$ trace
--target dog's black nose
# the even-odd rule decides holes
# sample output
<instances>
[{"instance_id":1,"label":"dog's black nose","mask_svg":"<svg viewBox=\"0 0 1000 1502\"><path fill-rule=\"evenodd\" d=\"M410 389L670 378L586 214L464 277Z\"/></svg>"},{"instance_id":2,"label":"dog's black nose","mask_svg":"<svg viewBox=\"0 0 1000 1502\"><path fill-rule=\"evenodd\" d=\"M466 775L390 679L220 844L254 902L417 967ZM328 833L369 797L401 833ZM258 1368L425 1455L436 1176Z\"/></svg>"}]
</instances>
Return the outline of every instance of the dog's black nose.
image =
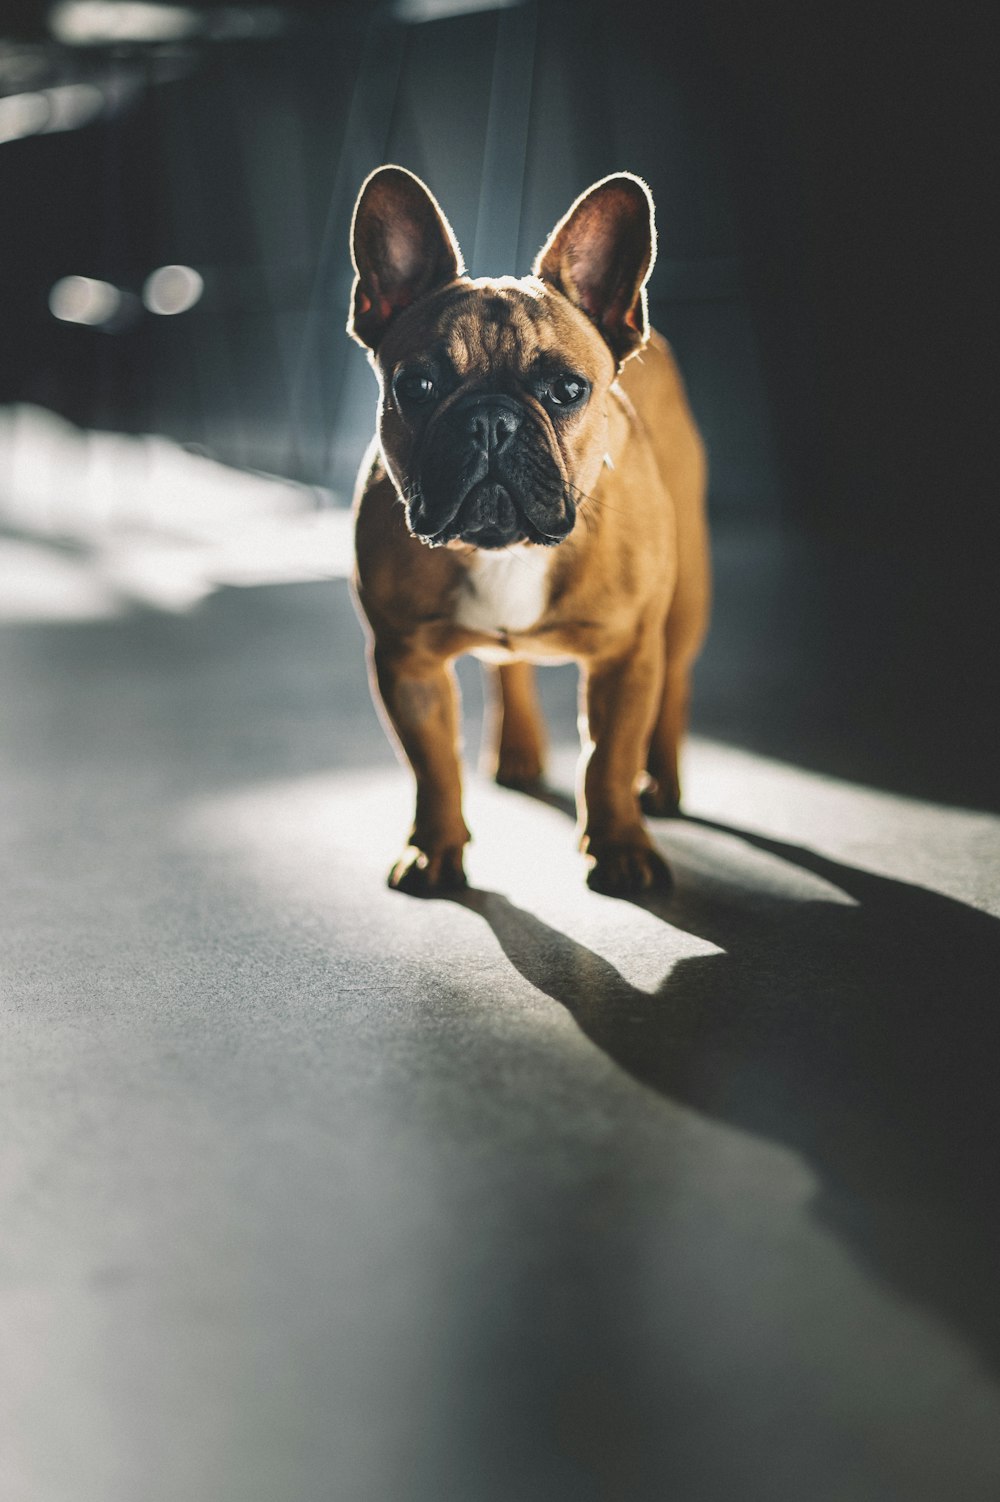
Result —
<instances>
[{"instance_id":1,"label":"dog's black nose","mask_svg":"<svg viewBox=\"0 0 1000 1502\"><path fill-rule=\"evenodd\" d=\"M488 456L499 453L518 430L523 420L523 409L509 399L490 395L473 399L463 409L464 429L479 451Z\"/></svg>"}]
</instances>

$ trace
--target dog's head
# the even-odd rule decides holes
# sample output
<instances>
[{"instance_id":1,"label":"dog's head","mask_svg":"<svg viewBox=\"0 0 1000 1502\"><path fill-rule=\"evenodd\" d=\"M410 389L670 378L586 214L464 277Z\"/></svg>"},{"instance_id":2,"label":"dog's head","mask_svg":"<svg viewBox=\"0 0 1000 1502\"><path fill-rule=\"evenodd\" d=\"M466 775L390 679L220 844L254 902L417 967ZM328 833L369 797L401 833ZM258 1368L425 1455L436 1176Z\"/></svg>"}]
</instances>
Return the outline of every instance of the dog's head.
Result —
<instances>
[{"instance_id":1,"label":"dog's head","mask_svg":"<svg viewBox=\"0 0 1000 1502\"><path fill-rule=\"evenodd\" d=\"M552 232L529 277L472 280L465 275L459 246L435 199L419 179L398 166L375 171L363 185L353 216L352 251L356 272L348 330L370 353L381 387L378 426L382 454L415 536L432 545L456 541L493 549L521 540L550 545L561 542L574 527L577 499L592 490L607 450L607 395L622 362L648 339L645 286L656 250L652 200L643 182L628 173L607 177L582 195Z\"/></svg>"}]
</instances>

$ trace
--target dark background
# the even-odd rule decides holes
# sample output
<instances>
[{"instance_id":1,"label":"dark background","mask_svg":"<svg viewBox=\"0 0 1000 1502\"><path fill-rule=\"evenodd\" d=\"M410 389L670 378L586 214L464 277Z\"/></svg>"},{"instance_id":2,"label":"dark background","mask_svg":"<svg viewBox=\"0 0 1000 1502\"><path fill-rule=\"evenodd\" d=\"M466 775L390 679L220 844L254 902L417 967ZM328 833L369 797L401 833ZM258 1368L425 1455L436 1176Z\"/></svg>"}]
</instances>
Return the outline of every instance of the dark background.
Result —
<instances>
[{"instance_id":1,"label":"dark background","mask_svg":"<svg viewBox=\"0 0 1000 1502\"><path fill-rule=\"evenodd\" d=\"M662 251L650 286L653 319L675 345L709 447L713 520L753 538L772 528L813 550L804 573L794 558L770 577L775 629L816 645L795 667L798 743L809 720L816 762L902 788L980 804L995 800L993 716L997 519L991 362L996 333L986 204L995 49L984 6L913 11L831 5L542 0L538 3L414 22L406 8L351 3L270 8L192 6L197 34L174 44L79 47L54 44L42 5L5 8L2 93L89 79L106 91L102 116L84 128L0 144L4 310L0 400L37 402L86 427L162 432L237 465L288 475L345 496L371 427L371 375L342 332L348 287L347 227L359 181L380 161L397 160L426 178L450 215L474 273L525 271L551 224L589 181L623 166L646 177L657 201ZM201 302L178 318L142 314L116 332L59 323L47 309L52 283L70 273L102 278L136 294L153 268L175 261L197 267L206 284ZM731 666L701 693L701 727L757 746L786 752L771 704L755 732L756 688L741 703ZM754 591L739 598L739 550L722 610L755 612ZM837 750L846 708L853 731Z\"/></svg>"}]
</instances>

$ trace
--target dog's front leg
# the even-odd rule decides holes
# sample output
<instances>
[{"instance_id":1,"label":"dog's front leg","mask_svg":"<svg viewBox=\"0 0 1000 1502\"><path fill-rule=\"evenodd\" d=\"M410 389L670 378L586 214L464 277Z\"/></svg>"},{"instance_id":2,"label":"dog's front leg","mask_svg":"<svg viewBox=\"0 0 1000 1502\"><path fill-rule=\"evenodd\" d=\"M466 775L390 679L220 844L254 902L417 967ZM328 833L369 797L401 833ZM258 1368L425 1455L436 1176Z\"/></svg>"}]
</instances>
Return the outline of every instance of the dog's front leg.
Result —
<instances>
[{"instance_id":1,"label":"dog's front leg","mask_svg":"<svg viewBox=\"0 0 1000 1502\"><path fill-rule=\"evenodd\" d=\"M470 837L462 815L458 735L457 687L451 663L424 650L404 646L376 647L373 656L378 693L402 750L411 765L416 781L416 808L413 828L406 849L389 874L389 885L417 896L464 886L463 850Z\"/></svg>"},{"instance_id":2,"label":"dog's front leg","mask_svg":"<svg viewBox=\"0 0 1000 1502\"><path fill-rule=\"evenodd\" d=\"M586 724L578 797L582 848L592 860L587 883L595 890L617 896L670 884L669 870L652 843L641 817L637 788L662 687L663 671L663 635L661 622L643 622L629 652L587 662L584 689Z\"/></svg>"}]
</instances>

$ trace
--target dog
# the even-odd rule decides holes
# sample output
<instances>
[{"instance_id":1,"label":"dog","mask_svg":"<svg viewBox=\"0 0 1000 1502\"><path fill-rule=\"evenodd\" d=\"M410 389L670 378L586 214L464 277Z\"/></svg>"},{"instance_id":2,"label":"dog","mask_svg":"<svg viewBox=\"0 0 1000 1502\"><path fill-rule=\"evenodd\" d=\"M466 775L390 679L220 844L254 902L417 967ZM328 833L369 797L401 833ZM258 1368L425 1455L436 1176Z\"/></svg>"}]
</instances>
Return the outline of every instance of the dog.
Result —
<instances>
[{"instance_id":1,"label":"dog","mask_svg":"<svg viewBox=\"0 0 1000 1502\"><path fill-rule=\"evenodd\" d=\"M678 753L688 713L690 671L705 632L710 594L704 449L668 345L648 324L646 286L657 248L652 197L642 179L624 172L604 178L581 195L553 230L528 277L468 278L454 234L430 189L404 168L384 165L366 178L356 203L350 235L355 278L347 332L366 349L380 385L376 438L361 468L356 496L354 597L367 630L374 699L416 779L416 811L407 846L388 876L391 888L426 896L464 886L463 852L470 835L463 818L454 658L469 652L486 661L493 686L492 768L499 784L527 789L544 775L544 736L532 665L570 659L580 664L582 756L576 795L589 887L622 896L669 884L669 871L644 825L642 814L670 815L679 809Z\"/></svg>"}]
</instances>

